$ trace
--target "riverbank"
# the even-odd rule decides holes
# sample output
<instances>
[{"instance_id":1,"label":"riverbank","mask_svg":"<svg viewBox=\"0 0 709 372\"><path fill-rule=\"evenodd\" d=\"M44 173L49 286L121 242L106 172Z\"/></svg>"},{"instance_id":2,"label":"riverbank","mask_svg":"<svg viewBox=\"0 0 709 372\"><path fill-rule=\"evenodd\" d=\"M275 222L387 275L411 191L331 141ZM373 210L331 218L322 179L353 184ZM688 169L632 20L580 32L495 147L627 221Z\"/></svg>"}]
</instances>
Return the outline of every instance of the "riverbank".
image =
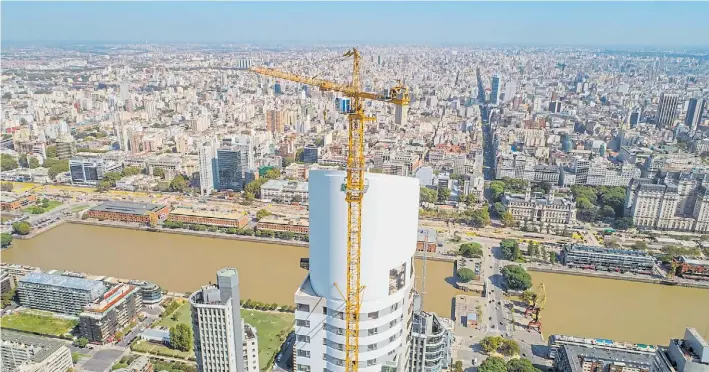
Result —
<instances>
[{"instance_id":1,"label":"riverbank","mask_svg":"<svg viewBox=\"0 0 709 372\"><path fill-rule=\"evenodd\" d=\"M686 287L705 289L709 289L709 282L687 281L675 281L668 279L652 278L652 277L628 274L620 274L597 271L573 269L562 266L542 266L530 265L525 268L530 271L536 271L550 273L566 274L569 275L591 277L644 283Z\"/></svg>"}]
</instances>

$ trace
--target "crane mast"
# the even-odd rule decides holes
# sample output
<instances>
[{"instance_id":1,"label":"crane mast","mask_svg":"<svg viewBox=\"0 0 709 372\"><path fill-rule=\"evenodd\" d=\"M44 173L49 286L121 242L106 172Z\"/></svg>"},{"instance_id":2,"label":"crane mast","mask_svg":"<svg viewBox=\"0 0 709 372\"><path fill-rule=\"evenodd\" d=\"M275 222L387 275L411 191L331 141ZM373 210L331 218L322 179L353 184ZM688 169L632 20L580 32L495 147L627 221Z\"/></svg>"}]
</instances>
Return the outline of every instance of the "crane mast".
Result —
<instances>
[{"instance_id":1,"label":"crane mast","mask_svg":"<svg viewBox=\"0 0 709 372\"><path fill-rule=\"evenodd\" d=\"M364 175L366 165L364 149L364 127L366 122L375 120L375 118L365 116L363 101L367 99L391 103L404 106L409 104L409 90L400 83L383 94L362 91L360 75L360 52L354 47L342 56L353 58L352 82L347 85L320 79L309 78L269 68L259 67L251 67L250 71L260 74L309 85L316 86L324 91L338 91L353 100L348 116L349 123L348 134L348 151L346 167L346 181L342 186L348 206L347 253L347 270L345 298L345 321L346 325L345 338L345 372L353 372L358 371L359 341L358 343L362 288L360 281L361 257L361 233L362 201L367 188Z\"/></svg>"}]
</instances>

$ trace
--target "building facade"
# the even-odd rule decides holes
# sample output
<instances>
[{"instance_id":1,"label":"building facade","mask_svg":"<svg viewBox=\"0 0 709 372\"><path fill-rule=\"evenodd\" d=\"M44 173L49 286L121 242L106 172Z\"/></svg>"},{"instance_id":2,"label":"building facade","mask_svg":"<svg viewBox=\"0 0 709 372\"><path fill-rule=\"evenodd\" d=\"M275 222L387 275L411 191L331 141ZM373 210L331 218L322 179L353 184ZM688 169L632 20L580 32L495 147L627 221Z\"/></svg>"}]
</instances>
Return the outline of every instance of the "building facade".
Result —
<instances>
[{"instance_id":1,"label":"building facade","mask_svg":"<svg viewBox=\"0 0 709 372\"><path fill-rule=\"evenodd\" d=\"M43 310L70 315L78 315L84 307L102 296L106 289L103 283L99 281L73 277L41 273L31 273L18 280L17 290L21 305L33 309Z\"/></svg>"},{"instance_id":2,"label":"building facade","mask_svg":"<svg viewBox=\"0 0 709 372\"><path fill-rule=\"evenodd\" d=\"M240 229L246 226L249 221L249 217L247 213L243 212L231 212L227 213L214 211L201 210L197 210L186 208L176 208L170 212L166 219L169 221L180 222L190 224L199 224L222 227L231 227Z\"/></svg>"},{"instance_id":3,"label":"building facade","mask_svg":"<svg viewBox=\"0 0 709 372\"><path fill-rule=\"evenodd\" d=\"M561 262L570 267L577 267L589 269L613 271L631 272L651 274L656 263L654 258L644 251L613 249L595 246L591 246L576 244L569 244L562 249L561 254Z\"/></svg>"},{"instance_id":4,"label":"building facade","mask_svg":"<svg viewBox=\"0 0 709 372\"><path fill-rule=\"evenodd\" d=\"M195 357L199 372L259 372L258 351L258 343L256 331L253 327L243 323L240 313L240 303L239 280L237 270L229 267L217 271L217 284L204 286L189 297L191 307Z\"/></svg>"},{"instance_id":5,"label":"building facade","mask_svg":"<svg viewBox=\"0 0 709 372\"><path fill-rule=\"evenodd\" d=\"M290 232L302 235L308 235L309 231L309 222L307 218L301 217L295 217L289 218L272 215L271 216L267 216L258 221L256 226L257 230L268 230L276 232Z\"/></svg>"},{"instance_id":6,"label":"building facade","mask_svg":"<svg viewBox=\"0 0 709 372\"><path fill-rule=\"evenodd\" d=\"M284 180L277 180L273 179L268 181L261 186L261 199L265 200L288 203L294 202L303 203L308 203L308 199L309 195L307 182L303 182Z\"/></svg>"},{"instance_id":7,"label":"building facade","mask_svg":"<svg viewBox=\"0 0 709 372\"><path fill-rule=\"evenodd\" d=\"M361 285L366 287L361 302L358 369L362 372L380 372L384 370L405 371L409 369L410 344L409 340L413 314L413 260L417 238L419 181L414 178L365 173L369 187L362 206ZM346 257L347 248L346 239L347 204L342 196L341 186L346 174L340 171L312 171L309 179L311 228L309 258L309 274L295 293L296 319L294 351L294 371L315 372L324 371L339 372L345 370L345 313L344 302L338 288L344 288L347 274ZM382 252L383 245L387 247L386 252Z\"/></svg>"},{"instance_id":8,"label":"building facade","mask_svg":"<svg viewBox=\"0 0 709 372\"><path fill-rule=\"evenodd\" d=\"M165 205L141 203L121 201L108 201L89 209L86 213L89 218L93 218L101 220L107 220L119 222L137 223L155 225L159 222L165 219L169 212L169 208Z\"/></svg>"},{"instance_id":9,"label":"building facade","mask_svg":"<svg viewBox=\"0 0 709 372\"><path fill-rule=\"evenodd\" d=\"M555 198L552 188L545 198L539 193L531 193L531 189L528 188L524 195L506 194L502 197L502 202L517 223L529 223L537 225L570 225L576 223L576 205L572 200L564 198Z\"/></svg>"},{"instance_id":10,"label":"building facade","mask_svg":"<svg viewBox=\"0 0 709 372\"><path fill-rule=\"evenodd\" d=\"M668 346L658 348L654 357L652 372L709 372L709 345L697 331L695 328L686 328L683 339L671 339Z\"/></svg>"},{"instance_id":11,"label":"building facade","mask_svg":"<svg viewBox=\"0 0 709 372\"><path fill-rule=\"evenodd\" d=\"M1 348L1 358L2 362L0 370L7 372L65 372L73 368L73 363L70 350L64 343L51 339L3 329L0 342Z\"/></svg>"},{"instance_id":12,"label":"building facade","mask_svg":"<svg viewBox=\"0 0 709 372\"><path fill-rule=\"evenodd\" d=\"M416 294L414 298L415 309L413 315L413 323L410 336L411 350L409 365L409 372L440 372L445 370L451 366L452 362L451 347L454 341L453 328L451 323L433 313L428 313L420 310L420 297Z\"/></svg>"},{"instance_id":13,"label":"building facade","mask_svg":"<svg viewBox=\"0 0 709 372\"><path fill-rule=\"evenodd\" d=\"M87 305L79 315L79 327L81 335L87 339L92 343L102 344L114 341L117 332L121 331L130 322L136 318L142 307L142 298L140 295L140 288L135 286L124 284L119 284L110 289L98 300L94 303Z\"/></svg>"}]
</instances>

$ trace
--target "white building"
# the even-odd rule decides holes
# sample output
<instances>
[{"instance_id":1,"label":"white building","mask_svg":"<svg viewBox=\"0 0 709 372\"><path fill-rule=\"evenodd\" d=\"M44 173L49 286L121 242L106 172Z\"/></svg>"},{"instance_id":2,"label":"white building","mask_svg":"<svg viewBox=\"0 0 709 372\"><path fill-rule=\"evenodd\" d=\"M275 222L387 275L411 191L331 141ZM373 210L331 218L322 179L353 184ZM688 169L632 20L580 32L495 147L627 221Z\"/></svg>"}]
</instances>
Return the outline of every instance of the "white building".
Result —
<instances>
[{"instance_id":1,"label":"white building","mask_svg":"<svg viewBox=\"0 0 709 372\"><path fill-rule=\"evenodd\" d=\"M409 342L413 309L413 260L417 238L419 181L413 178L366 173L368 188L362 204L361 267L360 282L363 288L360 317L358 368L360 372L380 372L384 367L402 371L408 370ZM344 300L339 292L346 289L347 267L347 204L341 188L346 174L340 171L312 171L309 178L310 206L310 243L309 274L295 293L296 311L296 333L294 370L304 372L341 371L345 369L345 340Z\"/></svg>"},{"instance_id":2,"label":"white building","mask_svg":"<svg viewBox=\"0 0 709 372\"><path fill-rule=\"evenodd\" d=\"M225 268L217 271L217 284L204 286L189 297L191 308L193 324L195 358L200 372L259 372L258 351L258 342L255 328L243 323L240 313L239 279L236 269L230 268ZM242 352L234 352L239 344L243 345Z\"/></svg>"},{"instance_id":3,"label":"white building","mask_svg":"<svg viewBox=\"0 0 709 372\"><path fill-rule=\"evenodd\" d=\"M199 161L200 187L201 195L209 195L214 189L214 165L217 154L217 148L215 143L207 141L203 143L199 148Z\"/></svg>"},{"instance_id":4,"label":"white building","mask_svg":"<svg viewBox=\"0 0 709 372\"><path fill-rule=\"evenodd\" d=\"M308 183L295 181L283 180L270 180L261 186L261 199L264 200L289 203L292 202L307 203L309 198L308 191Z\"/></svg>"},{"instance_id":5,"label":"white building","mask_svg":"<svg viewBox=\"0 0 709 372\"><path fill-rule=\"evenodd\" d=\"M1 346L1 358L2 362L0 370L7 372L65 372L73 367L71 352L63 343L49 338L30 335L9 330L3 330L0 342Z\"/></svg>"}]
</instances>

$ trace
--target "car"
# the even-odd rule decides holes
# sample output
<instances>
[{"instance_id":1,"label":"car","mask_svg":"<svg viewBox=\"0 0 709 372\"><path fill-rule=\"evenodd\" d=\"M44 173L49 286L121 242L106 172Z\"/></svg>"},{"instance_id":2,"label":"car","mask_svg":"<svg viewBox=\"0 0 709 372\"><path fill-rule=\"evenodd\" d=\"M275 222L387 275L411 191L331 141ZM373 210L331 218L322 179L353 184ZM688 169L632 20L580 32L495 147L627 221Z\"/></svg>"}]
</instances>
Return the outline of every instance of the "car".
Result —
<instances>
[{"instance_id":1,"label":"car","mask_svg":"<svg viewBox=\"0 0 709 372\"><path fill-rule=\"evenodd\" d=\"M502 304L501 303L501 301L498 301L498 305Z\"/></svg>"},{"instance_id":2,"label":"car","mask_svg":"<svg viewBox=\"0 0 709 372\"><path fill-rule=\"evenodd\" d=\"M493 328L494 330L495 326L494 324L490 326L492 327L490 328Z\"/></svg>"},{"instance_id":3,"label":"car","mask_svg":"<svg viewBox=\"0 0 709 372\"><path fill-rule=\"evenodd\" d=\"M492 317L489 317L489 320L492 320Z\"/></svg>"},{"instance_id":4,"label":"car","mask_svg":"<svg viewBox=\"0 0 709 372\"><path fill-rule=\"evenodd\" d=\"M503 322L501 321L498 323L501 325L503 325Z\"/></svg>"}]
</instances>

